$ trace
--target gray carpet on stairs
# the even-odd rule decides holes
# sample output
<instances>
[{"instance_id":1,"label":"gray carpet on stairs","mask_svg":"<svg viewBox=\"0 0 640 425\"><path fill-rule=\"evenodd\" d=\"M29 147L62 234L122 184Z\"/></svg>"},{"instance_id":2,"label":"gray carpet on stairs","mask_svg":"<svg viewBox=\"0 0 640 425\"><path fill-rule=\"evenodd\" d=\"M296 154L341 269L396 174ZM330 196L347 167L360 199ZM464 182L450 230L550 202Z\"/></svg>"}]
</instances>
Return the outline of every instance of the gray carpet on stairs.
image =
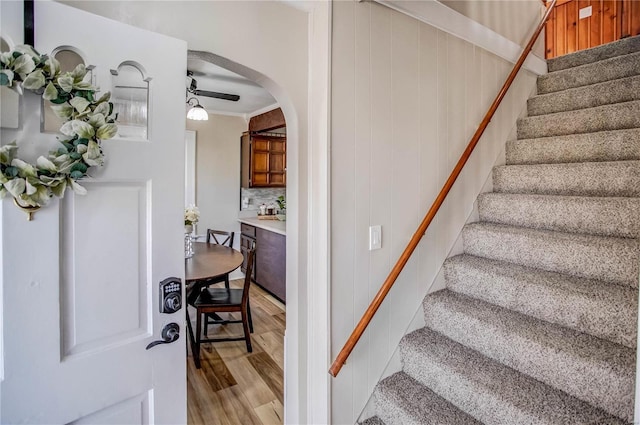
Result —
<instances>
[{"instance_id":1,"label":"gray carpet on stairs","mask_svg":"<svg viewBox=\"0 0 640 425\"><path fill-rule=\"evenodd\" d=\"M584 109L527 117L519 119L517 125L517 134L519 139L545 137L623 129L640 127L640 101L631 101L622 103L607 105Z\"/></svg>"},{"instance_id":2,"label":"gray carpet on stairs","mask_svg":"<svg viewBox=\"0 0 640 425\"><path fill-rule=\"evenodd\" d=\"M631 422L634 414L640 257L640 35L549 61L550 74L538 77L539 94L528 101L528 116L517 121L517 139L506 143L506 165L493 168L493 192L478 197L479 222L466 225L462 232L464 253L447 259L443 267L447 289L429 295L422 301L426 326L403 337L399 346L403 370L378 382L374 394L376 416L363 422L368 425L395 424L623 424Z\"/></svg>"},{"instance_id":3,"label":"gray carpet on stairs","mask_svg":"<svg viewBox=\"0 0 640 425\"><path fill-rule=\"evenodd\" d=\"M636 219L640 216L640 198L575 196L559 196L532 194L491 192L482 194L478 198L479 217L481 221L507 225L572 233L585 233L595 235L628 238L640 238L640 221Z\"/></svg>"},{"instance_id":4,"label":"gray carpet on stairs","mask_svg":"<svg viewBox=\"0 0 640 425\"><path fill-rule=\"evenodd\" d=\"M542 320L572 329L634 349L637 343L636 334L638 303L637 291L632 288L618 285L611 285L604 282L526 267L502 261L491 260L466 254L448 258L445 264L445 275L448 289L486 302Z\"/></svg>"},{"instance_id":5,"label":"gray carpet on stairs","mask_svg":"<svg viewBox=\"0 0 640 425\"><path fill-rule=\"evenodd\" d=\"M635 52L629 54L558 71L542 75L537 79L538 93L543 94L574 88L627 77L640 74L640 52Z\"/></svg>"},{"instance_id":6,"label":"gray carpet on stairs","mask_svg":"<svg viewBox=\"0 0 640 425\"><path fill-rule=\"evenodd\" d=\"M570 135L554 136L541 138L512 140L507 142L506 149L506 162L511 165L522 164L540 164L587 162L603 162L633 160L640 160L640 128L627 129Z\"/></svg>"},{"instance_id":7,"label":"gray carpet on stairs","mask_svg":"<svg viewBox=\"0 0 640 425\"><path fill-rule=\"evenodd\" d=\"M582 65L599 61L640 51L640 37L628 37L608 44L584 50L571 54L558 57L548 60L548 66L549 72L553 72Z\"/></svg>"},{"instance_id":8,"label":"gray carpet on stairs","mask_svg":"<svg viewBox=\"0 0 640 425\"><path fill-rule=\"evenodd\" d=\"M594 107L636 100L640 99L640 76L633 76L611 81L607 81L587 86L574 88L548 94L536 96L529 99L527 105L527 111L529 116L535 116L559 112L569 111Z\"/></svg>"}]
</instances>

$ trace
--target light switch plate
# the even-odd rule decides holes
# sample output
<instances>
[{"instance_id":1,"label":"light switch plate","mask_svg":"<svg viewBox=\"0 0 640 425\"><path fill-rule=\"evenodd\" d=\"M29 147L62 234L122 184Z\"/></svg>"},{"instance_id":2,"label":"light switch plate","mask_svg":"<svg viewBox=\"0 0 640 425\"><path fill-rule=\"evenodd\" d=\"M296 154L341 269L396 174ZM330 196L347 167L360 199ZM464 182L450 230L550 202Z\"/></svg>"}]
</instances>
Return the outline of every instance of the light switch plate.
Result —
<instances>
[{"instance_id":1,"label":"light switch plate","mask_svg":"<svg viewBox=\"0 0 640 425\"><path fill-rule=\"evenodd\" d=\"M370 226L369 231L369 251L373 250L380 249L382 240L381 225L376 225L374 226Z\"/></svg>"}]
</instances>

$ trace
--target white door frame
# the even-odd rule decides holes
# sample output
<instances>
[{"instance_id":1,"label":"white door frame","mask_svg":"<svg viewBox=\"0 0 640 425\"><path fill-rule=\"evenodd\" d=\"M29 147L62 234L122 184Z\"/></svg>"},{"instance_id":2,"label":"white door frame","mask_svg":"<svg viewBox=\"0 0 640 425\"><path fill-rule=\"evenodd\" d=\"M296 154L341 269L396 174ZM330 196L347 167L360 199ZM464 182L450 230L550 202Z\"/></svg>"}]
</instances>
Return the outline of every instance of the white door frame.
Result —
<instances>
[{"instance_id":1,"label":"white door frame","mask_svg":"<svg viewBox=\"0 0 640 425\"><path fill-rule=\"evenodd\" d=\"M306 345L307 352L306 401L306 424L331 424L331 383L328 371L331 362L330 325L330 232L330 135L332 5L331 1L314 2L309 18L309 121L307 179L308 196L307 261L306 341L299 341L300 346ZM291 421L285 416L287 423L294 423L295 419ZM299 164L303 170L304 164ZM291 364L285 363L285 367Z\"/></svg>"}]
</instances>

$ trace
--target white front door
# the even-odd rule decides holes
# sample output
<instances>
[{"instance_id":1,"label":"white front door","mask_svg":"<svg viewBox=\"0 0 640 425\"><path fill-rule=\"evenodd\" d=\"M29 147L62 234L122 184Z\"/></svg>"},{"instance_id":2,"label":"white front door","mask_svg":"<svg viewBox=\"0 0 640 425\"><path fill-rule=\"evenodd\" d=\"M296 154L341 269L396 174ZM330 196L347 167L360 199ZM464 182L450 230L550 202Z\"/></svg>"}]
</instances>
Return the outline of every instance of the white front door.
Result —
<instances>
[{"instance_id":1,"label":"white front door","mask_svg":"<svg viewBox=\"0 0 640 425\"><path fill-rule=\"evenodd\" d=\"M26 423L51 424L180 424L186 422L186 393L184 309L172 314L159 313L159 283L169 276L184 277L183 243L184 161L186 42L135 28L57 3L35 1L35 48L41 53L50 53L61 46L70 46L92 66L93 80L103 91L111 91L115 80L111 71L126 63L137 67L148 82L148 126L146 131L126 131L134 137L103 141L107 161L104 167L91 172L94 178L82 182L89 194L79 197L68 191L62 201L55 200L35 214L32 222L7 199L2 202L2 251L4 376L1 386L1 422L8 424ZM40 97L26 93L21 102L21 128L2 132L2 144L17 139L22 157L31 161L55 146L55 135L40 132ZM173 321L181 327L179 341L144 349L151 342L159 339L163 327Z\"/></svg>"}]
</instances>

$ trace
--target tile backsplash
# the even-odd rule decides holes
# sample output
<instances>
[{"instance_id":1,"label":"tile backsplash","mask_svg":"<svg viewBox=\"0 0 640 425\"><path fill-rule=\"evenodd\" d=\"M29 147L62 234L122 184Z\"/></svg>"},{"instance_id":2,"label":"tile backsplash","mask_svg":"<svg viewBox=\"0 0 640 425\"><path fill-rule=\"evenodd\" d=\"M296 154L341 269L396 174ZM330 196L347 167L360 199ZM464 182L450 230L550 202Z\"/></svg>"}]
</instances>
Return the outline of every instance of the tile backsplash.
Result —
<instances>
[{"instance_id":1,"label":"tile backsplash","mask_svg":"<svg viewBox=\"0 0 640 425\"><path fill-rule=\"evenodd\" d=\"M286 196L286 188L241 188L241 211L258 211L261 204L269 205L270 204L276 204L276 199L280 196ZM248 204L244 201L248 199Z\"/></svg>"}]
</instances>

